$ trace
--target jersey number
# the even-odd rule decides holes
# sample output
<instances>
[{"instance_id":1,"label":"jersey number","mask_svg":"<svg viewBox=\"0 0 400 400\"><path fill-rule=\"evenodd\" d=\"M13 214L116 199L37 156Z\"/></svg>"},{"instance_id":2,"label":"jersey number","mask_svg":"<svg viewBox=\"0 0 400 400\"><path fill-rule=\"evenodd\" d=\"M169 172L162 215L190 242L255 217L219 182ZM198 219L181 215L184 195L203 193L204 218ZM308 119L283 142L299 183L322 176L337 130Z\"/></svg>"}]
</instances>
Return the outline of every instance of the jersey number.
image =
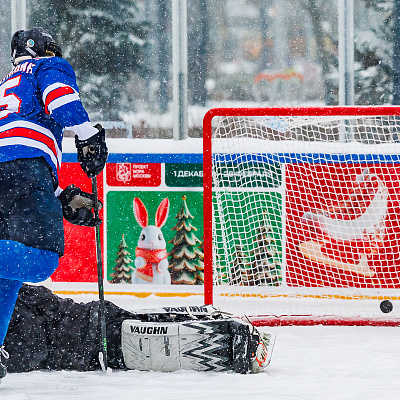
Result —
<instances>
[{"instance_id":1,"label":"jersey number","mask_svg":"<svg viewBox=\"0 0 400 400\"><path fill-rule=\"evenodd\" d=\"M21 76L19 76L8 80L0 86L0 119L7 117L11 113L20 111L21 99L14 93L6 93L10 89L16 87L20 84Z\"/></svg>"}]
</instances>

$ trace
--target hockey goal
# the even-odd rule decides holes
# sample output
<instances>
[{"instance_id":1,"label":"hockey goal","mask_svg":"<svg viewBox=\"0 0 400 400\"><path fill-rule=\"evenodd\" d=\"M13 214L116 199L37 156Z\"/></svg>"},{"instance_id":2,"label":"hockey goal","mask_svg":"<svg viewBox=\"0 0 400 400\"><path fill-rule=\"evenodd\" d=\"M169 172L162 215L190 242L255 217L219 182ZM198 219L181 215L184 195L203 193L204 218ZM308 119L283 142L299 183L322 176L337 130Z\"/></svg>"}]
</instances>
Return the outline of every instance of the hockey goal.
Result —
<instances>
[{"instance_id":1,"label":"hockey goal","mask_svg":"<svg viewBox=\"0 0 400 400\"><path fill-rule=\"evenodd\" d=\"M354 324L399 325L400 318L400 107L343 107L273 108L223 108L209 110L204 119L204 206L205 302L227 310L248 315L255 324ZM390 313L383 313L380 308L382 300L389 300L394 306Z\"/></svg>"}]
</instances>

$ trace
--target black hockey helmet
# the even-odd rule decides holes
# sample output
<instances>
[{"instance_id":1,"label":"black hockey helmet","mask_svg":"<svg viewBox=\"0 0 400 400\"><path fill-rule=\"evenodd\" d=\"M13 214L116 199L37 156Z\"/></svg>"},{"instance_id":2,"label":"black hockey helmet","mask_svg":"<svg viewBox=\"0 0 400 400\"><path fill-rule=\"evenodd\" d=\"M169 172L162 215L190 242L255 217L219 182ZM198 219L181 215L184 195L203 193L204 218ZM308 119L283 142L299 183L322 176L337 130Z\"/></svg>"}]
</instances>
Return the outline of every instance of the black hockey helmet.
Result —
<instances>
[{"instance_id":1,"label":"black hockey helmet","mask_svg":"<svg viewBox=\"0 0 400 400\"><path fill-rule=\"evenodd\" d=\"M60 47L57 43L47 31L40 27L35 27L28 30L20 30L14 33L11 42L11 60L13 65L17 65L19 61L18 58L23 57L32 57L30 58L52 56L62 57L62 52Z\"/></svg>"}]
</instances>

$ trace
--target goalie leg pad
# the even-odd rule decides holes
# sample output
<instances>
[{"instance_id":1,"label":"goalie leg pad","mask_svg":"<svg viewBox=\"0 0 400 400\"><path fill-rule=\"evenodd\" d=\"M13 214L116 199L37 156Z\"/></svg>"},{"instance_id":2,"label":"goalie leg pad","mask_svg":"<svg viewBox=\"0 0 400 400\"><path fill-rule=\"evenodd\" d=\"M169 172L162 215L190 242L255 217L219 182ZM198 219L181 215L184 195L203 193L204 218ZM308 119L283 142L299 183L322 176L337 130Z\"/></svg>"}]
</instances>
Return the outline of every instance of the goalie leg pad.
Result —
<instances>
[{"instance_id":1,"label":"goalie leg pad","mask_svg":"<svg viewBox=\"0 0 400 400\"><path fill-rule=\"evenodd\" d=\"M128 369L150 370L168 372L182 369L204 371L227 371L231 369L232 360L231 347L231 336L229 330L229 324L226 320L212 321L199 321L156 323L131 320L124 320L122 326L122 350L125 364Z\"/></svg>"},{"instance_id":2,"label":"goalie leg pad","mask_svg":"<svg viewBox=\"0 0 400 400\"><path fill-rule=\"evenodd\" d=\"M262 372L268 351L267 342L252 325L237 319L228 318L215 320L193 320L181 322L145 322L134 320L123 320L121 338L123 355L125 364L128 369L133 369L169 372L181 369L203 371L234 371L239 373L256 372Z\"/></svg>"},{"instance_id":3,"label":"goalie leg pad","mask_svg":"<svg viewBox=\"0 0 400 400\"><path fill-rule=\"evenodd\" d=\"M181 369L179 355L179 337L178 333L179 325L174 323L158 323L144 322L133 320L125 320L122 324L121 336L122 346L122 351L125 364L128 369L135 369L149 371L157 371L168 372Z\"/></svg>"},{"instance_id":4,"label":"goalie leg pad","mask_svg":"<svg viewBox=\"0 0 400 400\"><path fill-rule=\"evenodd\" d=\"M230 320L223 320L205 321L189 321L180 323L179 331L180 335L180 352L181 368L187 370L210 371L228 371L232 369L232 341L230 329Z\"/></svg>"}]
</instances>

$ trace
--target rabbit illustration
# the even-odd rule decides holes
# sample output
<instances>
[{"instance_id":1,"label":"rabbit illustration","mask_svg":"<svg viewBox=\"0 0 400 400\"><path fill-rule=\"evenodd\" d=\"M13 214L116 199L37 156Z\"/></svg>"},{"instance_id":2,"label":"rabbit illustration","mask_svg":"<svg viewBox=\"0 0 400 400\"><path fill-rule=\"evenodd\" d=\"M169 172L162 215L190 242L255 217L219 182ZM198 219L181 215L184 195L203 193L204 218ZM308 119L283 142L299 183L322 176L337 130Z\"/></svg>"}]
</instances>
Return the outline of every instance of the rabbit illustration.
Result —
<instances>
[{"instance_id":1,"label":"rabbit illustration","mask_svg":"<svg viewBox=\"0 0 400 400\"><path fill-rule=\"evenodd\" d=\"M135 198L133 204L135 218L139 225L143 228L140 235L135 253L136 257L135 262L136 269L132 276L132 284L171 284L171 278L168 269L168 264L166 246L166 242L160 229L165 223L167 219L169 210L169 202L168 198L164 198L157 209L155 220L155 225L148 225L148 213L146 208L143 203L139 198Z\"/></svg>"}]
</instances>

